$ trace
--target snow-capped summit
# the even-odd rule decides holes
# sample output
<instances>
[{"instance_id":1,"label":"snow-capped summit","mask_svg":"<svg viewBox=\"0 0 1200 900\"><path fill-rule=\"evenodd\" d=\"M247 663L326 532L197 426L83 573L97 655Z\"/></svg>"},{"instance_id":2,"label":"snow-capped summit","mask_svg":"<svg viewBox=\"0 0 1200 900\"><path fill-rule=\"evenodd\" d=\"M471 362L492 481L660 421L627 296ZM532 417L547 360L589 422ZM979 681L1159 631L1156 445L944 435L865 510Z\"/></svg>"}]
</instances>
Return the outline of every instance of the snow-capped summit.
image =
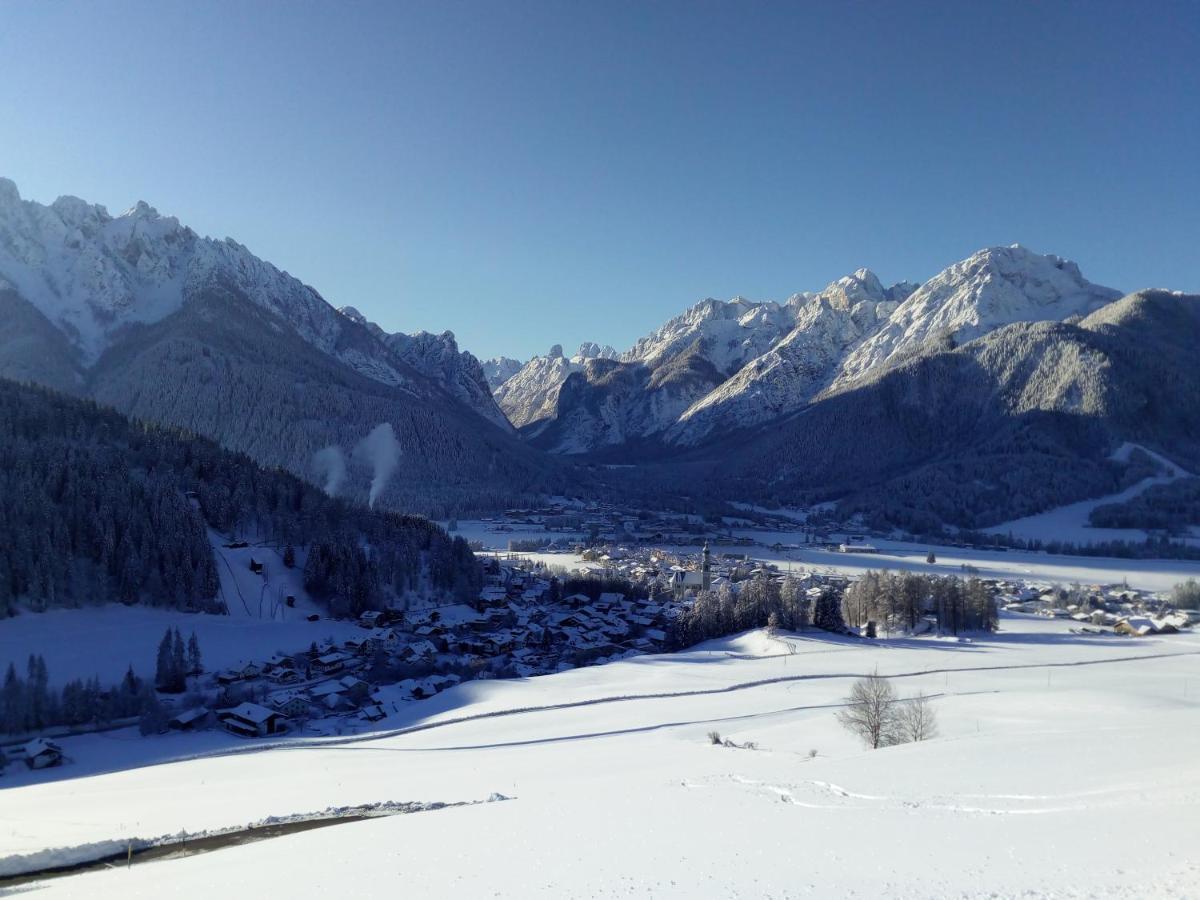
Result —
<instances>
[{"instance_id":1,"label":"snow-capped summit","mask_svg":"<svg viewBox=\"0 0 1200 900\"><path fill-rule=\"evenodd\" d=\"M875 273L862 267L850 275L838 279L819 292L794 295L787 304L795 316L794 327L766 351L752 359L734 375L686 409L667 435L667 441L693 445L717 430L750 427L800 409L826 385L846 353L897 309L897 300L912 292L907 282L885 289Z\"/></svg>"},{"instance_id":2,"label":"snow-capped summit","mask_svg":"<svg viewBox=\"0 0 1200 900\"><path fill-rule=\"evenodd\" d=\"M815 292L795 294L784 303L705 299L643 338L618 358L626 366L643 368L642 376L559 362L552 372L533 362L507 385L500 402L511 415L517 402L527 422L559 418L550 447L571 452L661 434L668 443L693 445L719 433L759 426L802 409L822 394L950 336L963 343L1012 322L1066 319L1087 314L1118 297L1119 292L1086 282L1075 263L1014 246L985 249L950 267L919 287L906 281L888 287L869 269L863 267ZM571 391L569 410L558 400L564 379L577 370L590 387Z\"/></svg>"},{"instance_id":3,"label":"snow-capped summit","mask_svg":"<svg viewBox=\"0 0 1200 900\"><path fill-rule=\"evenodd\" d=\"M593 358L608 359L616 359L618 355L614 348L608 345L601 346L593 342L584 342L580 347L576 354L577 357L585 359Z\"/></svg>"},{"instance_id":4,"label":"snow-capped summit","mask_svg":"<svg viewBox=\"0 0 1200 900\"><path fill-rule=\"evenodd\" d=\"M371 379L396 386L408 380L390 360L385 348L345 337L345 321L316 291L256 256L235 241L204 238L141 200L120 216L112 217L105 208L67 195L48 206L21 199L14 183L3 178L0 182L0 285L9 285L66 336L84 365L91 365L131 325L155 323L178 311L188 300L216 286L242 294L250 302L282 318L307 342Z\"/></svg>"},{"instance_id":5,"label":"snow-capped summit","mask_svg":"<svg viewBox=\"0 0 1200 900\"><path fill-rule=\"evenodd\" d=\"M753 302L741 297L736 297L729 301L721 301L710 298L700 301L653 332L640 339L620 357L621 361L642 363L653 368L667 363L681 353L695 349L721 373L732 374L749 359L765 351L792 327L792 316L788 309L775 302Z\"/></svg>"},{"instance_id":6,"label":"snow-capped summit","mask_svg":"<svg viewBox=\"0 0 1200 900\"><path fill-rule=\"evenodd\" d=\"M507 357L494 357L483 361L481 363L486 380L494 393L498 388L519 371L523 365L521 361Z\"/></svg>"},{"instance_id":7,"label":"snow-capped summit","mask_svg":"<svg viewBox=\"0 0 1200 900\"><path fill-rule=\"evenodd\" d=\"M1121 296L1120 292L1087 282L1074 262L1052 255L1041 255L1015 244L1008 247L986 248L942 271L917 289L896 309L885 325L850 355L842 366L839 382L846 382L917 349L932 337L951 336L961 344L998 327L1018 321L1063 320L1074 315L1085 315Z\"/></svg>"},{"instance_id":8,"label":"snow-capped summit","mask_svg":"<svg viewBox=\"0 0 1200 900\"><path fill-rule=\"evenodd\" d=\"M448 330L436 335L423 331L412 334L386 332L375 323L369 320L355 307L345 306L337 310L340 314L362 326L406 363L441 386L457 399L506 430L511 429L511 425L495 401L484 368L472 354L459 349L453 332Z\"/></svg>"}]
</instances>

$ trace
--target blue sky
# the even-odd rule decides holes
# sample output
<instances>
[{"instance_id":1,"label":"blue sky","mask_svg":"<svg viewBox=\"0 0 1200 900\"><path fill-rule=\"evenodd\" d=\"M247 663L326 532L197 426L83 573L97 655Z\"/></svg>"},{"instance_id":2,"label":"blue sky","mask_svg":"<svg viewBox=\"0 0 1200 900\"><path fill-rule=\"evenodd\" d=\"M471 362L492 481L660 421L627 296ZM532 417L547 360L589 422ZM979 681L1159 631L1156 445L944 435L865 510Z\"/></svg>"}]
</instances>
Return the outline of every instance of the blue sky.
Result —
<instances>
[{"instance_id":1,"label":"blue sky","mask_svg":"<svg viewBox=\"0 0 1200 900\"><path fill-rule=\"evenodd\" d=\"M1154 285L1200 292L1200 7L1199 3L649 2L310 3L286 2L41 3L0 0L0 173L15 180L25 197L47 202L68 192L120 211L141 198L210 236L231 236L317 288L333 305L354 305L389 330L454 330L464 349L522 357L591 339L621 348L703 296L782 299L868 265L886 281L921 280L981 247L1016 242L1076 259L1089 279L1126 290Z\"/></svg>"}]
</instances>

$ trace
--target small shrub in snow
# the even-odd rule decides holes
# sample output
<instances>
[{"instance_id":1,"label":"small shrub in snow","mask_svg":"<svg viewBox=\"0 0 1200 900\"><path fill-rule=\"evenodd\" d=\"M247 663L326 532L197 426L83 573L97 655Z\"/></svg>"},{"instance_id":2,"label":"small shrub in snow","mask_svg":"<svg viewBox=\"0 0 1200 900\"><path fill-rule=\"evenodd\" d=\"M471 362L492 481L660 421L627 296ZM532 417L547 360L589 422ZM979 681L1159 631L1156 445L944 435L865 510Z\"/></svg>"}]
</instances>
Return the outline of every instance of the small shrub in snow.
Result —
<instances>
[{"instance_id":1,"label":"small shrub in snow","mask_svg":"<svg viewBox=\"0 0 1200 900\"><path fill-rule=\"evenodd\" d=\"M936 714L928 698L922 693L899 704L896 715L897 735L901 742L908 741L923 741L937 736L937 723Z\"/></svg>"},{"instance_id":2,"label":"small shrub in snow","mask_svg":"<svg viewBox=\"0 0 1200 900\"><path fill-rule=\"evenodd\" d=\"M722 745L722 739L720 734L717 730L713 730L707 733L711 744L716 745Z\"/></svg>"}]
</instances>

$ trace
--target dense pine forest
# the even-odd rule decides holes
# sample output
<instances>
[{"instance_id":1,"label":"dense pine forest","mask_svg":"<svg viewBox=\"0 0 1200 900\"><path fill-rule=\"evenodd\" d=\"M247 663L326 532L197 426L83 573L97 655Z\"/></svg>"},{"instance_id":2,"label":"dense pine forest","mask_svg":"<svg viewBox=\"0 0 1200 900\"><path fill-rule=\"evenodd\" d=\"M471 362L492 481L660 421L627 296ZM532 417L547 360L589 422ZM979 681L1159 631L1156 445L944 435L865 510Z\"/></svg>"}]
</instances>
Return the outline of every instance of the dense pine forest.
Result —
<instances>
[{"instance_id":1,"label":"dense pine forest","mask_svg":"<svg viewBox=\"0 0 1200 900\"><path fill-rule=\"evenodd\" d=\"M0 615L11 615L23 606L33 609L114 602L222 612L208 529L311 550L305 570L306 585L337 614L352 614L412 589L465 597L478 593L481 569L466 545L424 518L372 511L330 498L318 489L283 471L262 469L247 456L231 452L186 432L131 420L110 409L43 389L0 379Z\"/></svg>"}]
</instances>

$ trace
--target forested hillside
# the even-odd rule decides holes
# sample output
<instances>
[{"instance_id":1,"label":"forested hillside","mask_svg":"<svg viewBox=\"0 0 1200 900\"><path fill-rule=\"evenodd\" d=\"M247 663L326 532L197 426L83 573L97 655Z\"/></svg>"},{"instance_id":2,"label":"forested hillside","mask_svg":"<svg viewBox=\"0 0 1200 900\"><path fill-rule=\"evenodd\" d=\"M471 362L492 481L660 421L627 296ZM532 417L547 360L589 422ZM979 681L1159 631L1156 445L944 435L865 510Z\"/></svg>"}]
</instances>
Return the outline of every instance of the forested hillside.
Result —
<instances>
[{"instance_id":1,"label":"forested hillside","mask_svg":"<svg viewBox=\"0 0 1200 900\"><path fill-rule=\"evenodd\" d=\"M354 450L372 430L388 425L396 439L390 478L371 493L384 508L440 515L500 507L565 486L557 468L519 440L493 400L477 360L458 350L451 335L385 335L357 317L338 313L317 291L233 241L205 238L142 202L119 216L72 196L47 205L21 199L14 183L0 177L0 316L7 326L0 338L0 377L31 381L99 400L132 416L192 430L270 466L281 466L302 477L314 478L314 455L328 449L342 458L340 486L352 500L365 500L376 475L373 461L354 457Z\"/></svg>"},{"instance_id":2,"label":"forested hillside","mask_svg":"<svg viewBox=\"0 0 1200 900\"><path fill-rule=\"evenodd\" d=\"M0 379L0 613L8 615L24 604L34 609L115 601L221 612L208 527L227 533L252 530L262 540L309 549L305 578L311 592L330 602L335 615L380 605L387 597L418 588L464 597L477 593L481 578L478 564L462 539L450 539L439 527L423 518L368 510L337 500L290 474L261 468L247 456L223 450L213 442L176 429L136 422L95 403Z\"/></svg>"},{"instance_id":3,"label":"forested hillside","mask_svg":"<svg viewBox=\"0 0 1200 900\"><path fill-rule=\"evenodd\" d=\"M956 349L926 353L890 369L867 383L827 398L757 442L738 470L745 477L767 469L780 490L821 490L849 497L843 509L862 511L882 521L918 530L946 523L969 527L993 524L1080 499L1113 492L1149 474L1144 461L1127 466L1108 458L1121 441L1140 442L1188 467L1200 459L1200 373L1189 360L1200 337L1200 298L1162 292L1143 292L1118 301L1077 323L1022 323L1008 326Z\"/></svg>"},{"instance_id":4,"label":"forested hillside","mask_svg":"<svg viewBox=\"0 0 1200 900\"><path fill-rule=\"evenodd\" d=\"M1145 454L1133 454L1127 462L1110 457L1123 442L1139 443L1192 471L1200 470L1200 377L1193 358L1200 341L1200 297L1149 290L1125 297L1076 322L1013 323L959 347L948 339L827 396L771 428L731 437L670 462L610 476L630 491L647 490L689 496L697 503L721 499L802 505L840 499L842 514L860 512L875 524L936 532L942 525L981 528L1082 499L1112 494L1152 473L1156 466Z\"/></svg>"}]
</instances>

